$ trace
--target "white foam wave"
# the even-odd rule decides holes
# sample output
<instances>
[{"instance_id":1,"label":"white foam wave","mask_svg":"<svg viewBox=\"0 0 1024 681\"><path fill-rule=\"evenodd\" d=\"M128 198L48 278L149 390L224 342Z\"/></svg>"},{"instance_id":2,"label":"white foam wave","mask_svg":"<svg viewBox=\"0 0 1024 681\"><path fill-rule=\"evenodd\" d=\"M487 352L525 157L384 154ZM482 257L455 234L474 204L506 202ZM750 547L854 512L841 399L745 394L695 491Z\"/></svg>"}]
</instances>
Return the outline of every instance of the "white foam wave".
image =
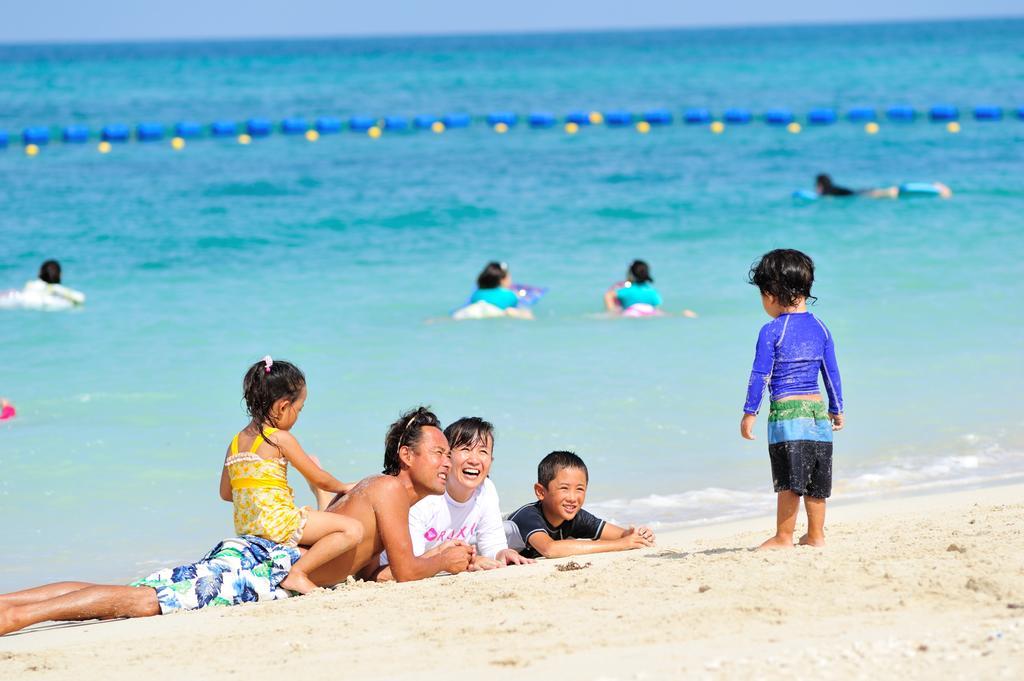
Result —
<instances>
[{"instance_id":1,"label":"white foam wave","mask_svg":"<svg viewBox=\"0 0 1024 681\"><path fill-rule=\"evenodd\" d=\"M860 469L853 469L847 477L834 481L833 500L846 501L882 495L909 494L951 488L989 485L1024 477L1024 452L1005 449L987 438L969 433L961 439L960 445L970 451L949 454L938 458L922 455L897 458ZM638 498L606 500L588 504L588 510L619 525L646 524L656 528L667 529L715 523L769 514L773 511L776 497L770 490L766 492L710 487L674 494L656 494Z\"/></svg>"}]
</instances>

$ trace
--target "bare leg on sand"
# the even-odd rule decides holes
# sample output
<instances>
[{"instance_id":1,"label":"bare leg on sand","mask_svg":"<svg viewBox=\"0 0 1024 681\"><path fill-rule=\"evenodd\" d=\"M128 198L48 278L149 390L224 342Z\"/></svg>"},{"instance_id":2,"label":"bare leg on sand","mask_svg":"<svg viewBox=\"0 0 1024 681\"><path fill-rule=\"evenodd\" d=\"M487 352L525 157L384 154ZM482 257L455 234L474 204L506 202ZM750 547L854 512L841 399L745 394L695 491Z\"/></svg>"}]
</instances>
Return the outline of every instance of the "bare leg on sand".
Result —
<instances>
[{"instance_id":1,"label":"bare leg on sand","mask_svg":"<svg viewBox=\"0 0 1024 681\"><path fill-rule=\"evenodd\" d=\"M782 549L793 549L793 535L800 503L800 496L788 490L778 493L777 508L777 531L775 535L761 544L757 550Z\"/></svg>"}]
</instances>

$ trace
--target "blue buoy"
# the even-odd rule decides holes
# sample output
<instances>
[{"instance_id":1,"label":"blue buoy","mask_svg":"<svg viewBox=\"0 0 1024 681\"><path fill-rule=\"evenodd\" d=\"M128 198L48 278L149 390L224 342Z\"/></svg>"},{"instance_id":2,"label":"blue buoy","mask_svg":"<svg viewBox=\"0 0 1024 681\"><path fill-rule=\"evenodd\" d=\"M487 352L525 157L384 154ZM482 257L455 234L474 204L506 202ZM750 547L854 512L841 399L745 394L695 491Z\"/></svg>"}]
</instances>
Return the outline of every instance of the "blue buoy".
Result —
<instances>
[{"instance_id":1,"label":"blue buoy","mask_svg":"<svg viewBox=\"0 0 1024 681\"><path fill-rule=\"evenodd\" d=\"M246 121L246 129L248 134L252 137L265 137L270 135L273 127L271 121L263 118L251 118Z\"/></svg>"},{"instance_id":2,"label":"blue buoy","mask_svg":"<svg viewBox=\"0 0 1024 681\"><path fill-rule=\"evenodd\" d=\"M787 125L794 121L794 114L788 110L782 109L770 109L765 112L764 117L765 122L771 125Z\"/></svg>"},{"instance_id":3,"label":"blue buoy","mask_svg":"<svg viewBox=\"0 0 1024 681\"><path fill-rule=\"evenodd\" d=\"M834 109L828 108L819 108L817 109L813 109L808 112L808 122L813 125L829 125L835 123L837 120L837 115Z\"/></svg>"},{"instance_id":4,"label":"blue buoy","mask_svg":"<svg viewBox=\"0 0 1024 681\"><path fill-rule=\"evenodd\" d=\"M237 123L234 121L224 120L220 120L212 123L210 127L210 132L213 137L232 137L236 135L237 131Z\"/></svg>"},{"instance_id":5,"label":"blue buoy","mask_svg":"<svg viewBox=\"0 0 1024 681\"><path fill-rule=\"evenodd\" d=\"M591 125L590 112L577 110L569 113L565 119L567 123L573 123L580 126Z\"/></svg>"},{"instance_id":6,"label":"blue buoy","mask_svg":"<svg viewBox=\"0 0 1024 681\"><path fill-rule=\"evenodd\" d=\"M191 121L181 121L175 124L175 135L184 139L199 137L202 133L202 126L199 122Z\"/></svg>"},{"instance_id":7,"label":"blue buoy","mask_svg":"<svg viewBox=\"0 0 1024 681\"><path fill-rule=\"evenodd\" d=\"M1024 120L1024 107L1018 107L1016 111L1017 118L1021 120Z\"/></svg>"},{"instance_id":8,"label":"blue buoy","mask_svg":"<svg viewBox=\"0 0 1024 681\"><path fill-rule=\"evenodd\" d=\"M723 115L724 122L735 124L743 124L750 123L752 119L752 113L746 109L736 108L726 109Z\"/></svg>"},{"instance_id":9,"label":"blue buoy","mask_svg":"<svg viewBox=\"0 0 1024 681\"><path fill-rule=\"evenodd\" d=\"M384 128L391 131L407 130L409 127L409 123L406 117L398 115L393 115L387 116L383 119Z\"/></svg>"},{"instance_id":10,"label":"blue buoy","mask_svg":"<svg viewBox=\"0 0 1024 681\"><path fill-rule=\"evenodd\" d=\"M436 116L430 115L422 114L414 117L413 123L415 128L420 129L430 129L434 123L438 120Z\"/></svg>"},{"instance_id":11,"label":"blue buoy","mask_svg":"<svg viewBox=\"0 0 1024 681\"><path fill-rule=\"evenodd\" d=\"M334 134L340 132L342 128L342 123L340 119L336 117L323 116L317 118L314 123L315 130L322 135L327 134Z\"/></svg>"},{"instance_id":12,"label":"blue buoy","mask_svg":"<svg viewBox=\"0 0 1024 681\"><path fill-rule=\"evenodd\" d=\"M24 145L34 144L38 146L46 145L50 140L50 129L40 126L24 128L22 135Z\"/></svg>"},{"instance_id":13,"label":"blue buoy","mask_svg":"<svg viewBox=\"0 0 1024 681\"><path fill-rule=\"evenodd\" d=\"M934 105L929 110L929 119L937 122L952 121L959 119L959 112L956 106L949 105Z\"/></svg>"},{"instance_id":14,"label":"blue buoy","mask_svg":"<svg viewBox=\"0 0 1024 681\"><path fill-rule=\"evenodd\" d=\"M105 126L101 130L101 140L109 142L127 142L130 137L130 129L127 125L119 124L110 124Z\"/></svg>"},{"instance_id":15,"label":"blue buoy","mask_svg":"<svg viewBox=\"0 0 1024 681\"><path fill-rule=\"evenodd\" d=\"M860 122L873 121L877 120L877 110L872 107L860 106L849 109L847 113L847 119L852 122Z\"/></svg>"},{"instance_id":16,"label":"blue buoy","mask_svg":"<svg viewBox=\"0 0 1024 681\"><path fill-rule=\"evenodd\" d=\"M62 140L66 143L84 143L88 141L89 135L89 127L82 125L70 125L64 127L62 131Z\"/></svg>"},{"instance_id":17,"label":"blue buoy","mask_svg":"<svg viewBox=\"0 0 1024 681\"><path fill-rule=\"evenodd\" d=\"M974 116L976 120L983 121L990 121L1001 120L1003 116L1003 111L1001 107L993 105L983 105L974 107Z\"/></svg>"},{"instance_id":18,"label":"blue buoy","mask_svg":"<svg viewBox=\"0 0 1024 681\"><path fill-rule=\"evenodd\" d=\"M654 109L643 112L641 119L652 125L667 125L672 123L673 119L672 113L666 109Z\"/></svg>"},{"instance_id":19,"label":"blue buoy","mask_svg":"<svg viewBox=\"0 0 1024 681\"><path fill-rule=\"evenodd\" d=\"M301 117L289 117L282 120L281 125L281 132L286 135L303 135L309 130L309 126L307 120Z\"/></svg>"},{"instance_id":20,"label":"blue buoy","mask_svg":"<svg viewBox=\"0 0 1024 681\"><path fill-rule=\"evenodd\" d=\"M446 128L465 128L470 126L471 118L469 114L463 113L452 113L444 115L441 119Z\"/></svg>"},{"instance_id":21,"label":"blue buoy","mask_svg":"<svg viewBox=\"0 0 1024 681\"><path fill-rule=\"evenodd\" d=\"M630 125L633 121L633 115L630 111L614 110L605 113L604 116L605 123L610 127L621 127Z\"/></svg>"},{"instance_id":22,"label":"blue buoy","mask_svg":"<svg viewBox=\"0 0 1024 681\"><path fill-rule=\"evenodd\" d=\"M492 127L500 123L502 123L510 127L515 126L518 120L518 116L513 112L506 112L493 112L487 115L487 124Z\"/></svg>"},{"instance_id":23,"label":"blue buoy","mask_svg":"<svg viewBox=\"0 0 1024 681\"><path fill-rule=\"evenodd\" d=\"M556 118L553 114L545 112L533 112L528 115L528 123L531 128L549 128L554 126L556 122Z\"/></svg>"},{"instance_id":24,"label":"blue buoy","mask_svg":"<svg viewBox=\"0 0 1024 681\"><path fill-rule=\"evenodd\" d=\"M136 127L136 138L140 141L156 141L162 139L165 133L163 124L152 122L139 123Z\"/></svg>"},{"instance_id":25,"label":"blue buoy","mask_svg":"<svg viewBox=\"0 0 1024 681\"><path fill-rule=\"evenodd\" d=\"M686 124L706 124L711 122L712 118L711 112L705 108L690 108L685 111L683 116Z\"/></svg>"},{"instance_id":26,"label":"blue buoy","mask_svg":"<svg viewBox=\"0 0 1024 681\"><path fill-rule=\"evenodd\" d=\"M896 121L913 121L916 117L916 112L913 107L905 105L889 106L886 111L886 115L889 120Z\"/></svg>"},{"instance_id":27,"label":"blue buoy","mask_svg":"<svg viewBox=\"0 0 1024 681\"><path fill-rule=\"evenodd\" d=\"M365 116L354 116L349 119L349 129L356 132L364 132L375 126L376 122L376 119Z\"/></svg>"},{"instance_id":28,"label":"blue buoy","mask_svg":"<svg viewBox=\"0 0 1024 681\"><path fill-rule=\"evenodd\" d=\"M5 130L0 130L0 148L4 148L8 146L9 138L9 133Z\"/></svg>"}]
</instances>

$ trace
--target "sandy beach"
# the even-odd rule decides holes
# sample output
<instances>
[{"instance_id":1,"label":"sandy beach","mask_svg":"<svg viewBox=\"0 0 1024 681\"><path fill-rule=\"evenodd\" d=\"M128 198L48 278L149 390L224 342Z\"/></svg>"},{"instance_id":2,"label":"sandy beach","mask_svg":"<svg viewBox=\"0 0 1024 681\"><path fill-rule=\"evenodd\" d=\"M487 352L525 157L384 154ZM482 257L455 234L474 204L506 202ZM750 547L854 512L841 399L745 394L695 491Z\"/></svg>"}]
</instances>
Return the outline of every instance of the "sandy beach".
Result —
<instances>
[{"instance_id":1,"label":"sandy beach","mask_svg":"<svg viewBox=\"0 0 1024 681\"><path fill-rule=\"evenodd\" d=\"M536 565L401 584L351 583L301 598L138 620L44 625L0 639L0 678L148 679L207 678L247 675L338 675L348 679L473 677L520 678L525 674L582 679L767 678L783 673L824 678L1020 678L1024 673L1024 484L869 502L830 509L827 549L763 553L749 551L774 528L771 517L664 534L655 549L540 562Z\"/></svg>"}]
</instances>

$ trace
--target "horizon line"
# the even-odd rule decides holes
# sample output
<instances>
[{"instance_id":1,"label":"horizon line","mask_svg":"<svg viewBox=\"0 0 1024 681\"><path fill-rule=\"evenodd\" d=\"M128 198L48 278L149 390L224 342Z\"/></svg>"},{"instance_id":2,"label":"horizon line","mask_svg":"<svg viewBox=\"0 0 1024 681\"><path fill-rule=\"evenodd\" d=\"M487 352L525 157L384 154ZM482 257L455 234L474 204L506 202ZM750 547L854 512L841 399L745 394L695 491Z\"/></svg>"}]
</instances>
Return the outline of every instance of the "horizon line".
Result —
<instances>
[{"instance_id":1,"label":"horizon line","mask_svg":"<svg viewBox=\"0 0 1024 681\"><path fill-rule=\"evenodd\" d=\"M511 36L544 36L566 34L603 34L649 32L676 32L718 30L744 30L755 29L860 26L864 27L899 24L939 24L961 22L979 22L1009 20L1024 20L1023 13L1018 15L999 14L985 15L953 15L926 19L913 17L853 20L797 20L767 21L752 23L715 23L666 26L653 26L513 29L499 30L457 29L449 32L355 33L288 35L221 36L215 35L183 37L149 37L114 39L109 38L89 39L50 39L0 42L0 48L13 47L133 45L144 44L184 44L205 42L209 43L346 41L404 39L434 39Z\"/></svg>"}]
</instances>

